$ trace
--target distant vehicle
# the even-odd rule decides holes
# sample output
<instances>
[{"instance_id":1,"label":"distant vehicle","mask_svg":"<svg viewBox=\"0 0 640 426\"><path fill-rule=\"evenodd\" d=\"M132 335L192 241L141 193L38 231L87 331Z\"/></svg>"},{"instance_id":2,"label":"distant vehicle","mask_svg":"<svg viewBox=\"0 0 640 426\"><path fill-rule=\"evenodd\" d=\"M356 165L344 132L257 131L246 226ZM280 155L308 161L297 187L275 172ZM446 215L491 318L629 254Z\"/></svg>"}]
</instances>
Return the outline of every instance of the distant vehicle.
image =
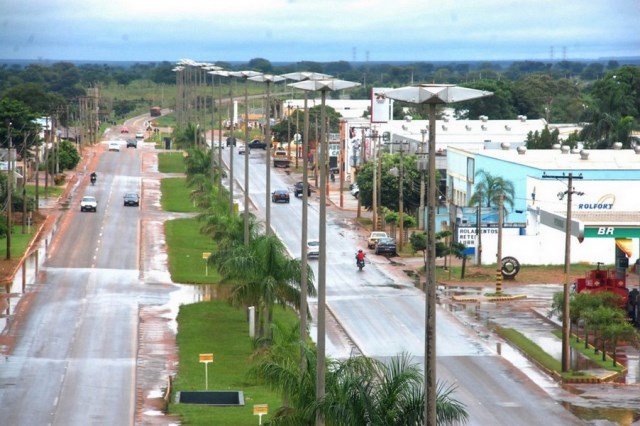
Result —
<instances>
[{"instance_id":1,"label":"distant vehicle","mask_svg":"<svg viewBox=\"0 0 640 426\"><path fill-rule=\"evenodd\" d=\"M303 195L304 183L305 182L299 181L295 184L294 189L294 193L295 197L298 197ZM311 188L309 184L307 184L307 188L308 196L312 195L311 194Z\"/></svg>"},{"instance_id":2,"label":"distant vehicle","mask_svg":"<svg viewBox=\"0 0 640 426\"><path fill-rule=\"evenodd\" d=\"M120 131L120 133L129 133L129 131L127 127L122 127Z\"/></svg>"},{"instance_id":3,"label":"distant vehicle","mask_svg":"<svg viewBox=\"0 0 640 426\"><path fill-rule=\"evenodd\" d=\"M290 161L287 152L284 150L276 150L273 156L273 166L275 167L279 167L284 168L289 167Z\"/></svg>"},{"instance_id":4,"label":"distant vehicle","mask_svg":"<svg viewBox=\"0 0 640 426\"><path fill-rule=\"evenodd\" d=\"M136 133L135 138L138 139L144 139L144 132L139 131L139 132Z\"/></svg>"},{"instance_id":5,"label":"distant vehicle","mask_svg":"<svg viewBox=\"0 0 640 426\"><path fill-rule=\"evenodd\" d=\"M156 106L150 108L150 116L152 117L156 117L161 116L161 108Z\"/></svg>"},{"instance_id":6,"label":"distant vehicle","mask_svg":"<svg viewBox=\"0 0 640 426\"><path fill-rule=\"evenodd\" d=\"M290 202L290 198L289 191L285 189L276 189L276 190L272 192L272 202L276 203L279 202L283 202L288 203Z\"/></svg>"},{"instance_id":7,"label":"distant vehicle","mask_svg":"<svg viewBox=\"0 0 640 426\"><path fill-rule=\"evenodd\" d=\"M139 201L140 199L138 194L136 193L126 193L123 198L124 198L124 206L139 206Z\"/></svg>"},{"instance_id":8,"label":"distant vehicle","mask_svg":"<svg viewBox=\"0 0 640 426\"><path fill-rule=\"evenodd\" d=\"M90 211L97 212L97 201L95 197L93 196L83 196L80 203L80 210L81 212Z\"/></svg>"},{"instance_id":9,"label":"distant vehicle","mask_svg":"<svg viewBox=\"0 0 640 426\"><path fill-rule=\"evenodd\" d=\"M137 148L137 140L135 139L128 139L126 143L126 148L131 148L129 147L136 148Z\"/></svg>"},{"instance_id":10,"label":"distant vehicle","mask_svg":"<svg viewBox=\"0 0 640 426\"><path fill-rule=\"evenodd\" d=\"M250 152L250 150L245 147L247 146L243 145L239 145L238 148L238 154L242 155L247 154L247 156Z\"/></svg>"},{"instance_id":11,"label":"distant vehicle","mask_svg":"<svg viewBox=\"0 0 640 426\"><path fill-rule=\"evenodd\" d=\"M373 249L381 238L388 238L388 233L379 231L375 231L370 233L370 235L367 241L367 245L369 249Z\"/></svg>"},{"instance_id":12,"label":"distant vehicle","mask_svg":"<svg viewBox=\"0 0 640 426\"><path fill-rule=\"evenodd\" d=\"M114 151L119 152L120 150L120 145L119 143L115 141L112 141L108 143L108 151Z\"/></svg>"},{"instance_id":13,"label":"distant vehicle","mask_svg":"<svg viewBox=\"0 0 640 426\"><path fill-rule=\"evenodd\" d=\"M389 254L393 256L397 256L396 247L396 241L392 238L387 237L385 238L380 238L375 246L375 254L379 255L382 254Z\"/></svg>"},{"instance_id":14,"label":"distant vehicle","mask_svg":"<svg viewBox=\"0 0 640 426\"><path fill-rule=\"evenodd\" d=\"M320 245L319 240L315 239L311 239L307 241L307 257L310 258L314 258L319 257L319 249Z\"/></svg>"},{"instance_id":15,"label":"distant vehicle","mask_svg":"<svg viewBox=\"0 0 640 426\"><path fill-rule=\"evenodd\" d=\"M236 146L236 138L234 137L227 137L226 142L226 146L232 146L230 145Z\"/></svg>"},{"instance_id":16,"label":"distant vehicle","mask_svg":"<svg viewBox=\"0 0 640 426\"><path fill-rule=\"evenodd\" d=\"M253 139L248 145L249 148L252 149L261 149L266 150L266 143L263 142L257 139Z\"/></svg>"}]
</instances>

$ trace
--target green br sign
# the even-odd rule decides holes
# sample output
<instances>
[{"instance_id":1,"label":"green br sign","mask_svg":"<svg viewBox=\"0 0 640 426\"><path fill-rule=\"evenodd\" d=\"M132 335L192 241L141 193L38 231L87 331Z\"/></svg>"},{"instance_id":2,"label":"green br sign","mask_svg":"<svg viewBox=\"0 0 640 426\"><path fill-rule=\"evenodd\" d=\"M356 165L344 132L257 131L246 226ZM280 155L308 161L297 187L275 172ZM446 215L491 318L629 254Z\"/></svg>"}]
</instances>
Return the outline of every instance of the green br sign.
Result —
<instances>
[{"instance_id":1,"label":"green br sign","mask_svg":"<svg viewBox=\"0 0 640 426\"><path fill-rule=\"evenodd\" d=\"M584 238L636 238L640 237L640 228L626 227L620 227L601 226L597 227L585 227L584 232Z\"/></svg>"}]
</instances>

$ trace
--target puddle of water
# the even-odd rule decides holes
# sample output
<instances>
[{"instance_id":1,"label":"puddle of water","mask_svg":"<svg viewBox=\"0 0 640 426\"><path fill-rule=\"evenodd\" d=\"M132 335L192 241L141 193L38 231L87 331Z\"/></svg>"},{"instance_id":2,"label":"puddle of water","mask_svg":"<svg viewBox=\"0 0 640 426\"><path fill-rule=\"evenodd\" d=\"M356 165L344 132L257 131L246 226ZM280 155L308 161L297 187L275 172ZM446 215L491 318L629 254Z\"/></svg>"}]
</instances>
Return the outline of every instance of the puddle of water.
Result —
<instances>
[{"instance_id":1,"label":"puddle of water","mask_svg":"<svg viewBox=\"0 0 640 426\"><path fill-rule=\"evenodd\" d=\"M632 425L636 421L640 420L640 413L634 411L629 409L604 407L588 407L576 405L568 402L563 402L562 404L567 410L571 412L579 418L586 421L592 421L605 420L610 422L614 422L619 425L624 426Z\"/></svg>"}]
</instances>

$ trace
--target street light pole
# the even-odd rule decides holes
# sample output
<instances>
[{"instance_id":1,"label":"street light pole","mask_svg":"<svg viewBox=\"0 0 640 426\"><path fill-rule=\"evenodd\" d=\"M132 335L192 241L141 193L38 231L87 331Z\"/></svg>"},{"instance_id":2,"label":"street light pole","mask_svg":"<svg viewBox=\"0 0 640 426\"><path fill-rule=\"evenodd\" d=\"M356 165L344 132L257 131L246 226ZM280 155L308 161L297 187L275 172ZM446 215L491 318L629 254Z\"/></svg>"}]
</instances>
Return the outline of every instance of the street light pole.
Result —
<instances>
[{"instance_id":1,"label":"street light pole","mask_svg":"<svg viewBox=\"0 0 640 426\"><path fill-rule=\"evenodd\" d=\"M422 84L420 85L388 90L384 94L387 98L414 104L427 104L429 119L428 164L429 169L427 211L428 220L427 231L427 265L425 290L426 294L425 313L425 369L424 393L425 397L424 410L424 421L426 425L436 426L436 396L437 392L436 379L436 318L435 314L436 302L435 245L435 220L436 196L435 133L435 123L436 105L464 101L491 95L493 93L443 84Z\"/></svg>"},{"instance_id":2,"label":"street light pole","mask_svg":"<svg viewBox=\"0 0 640 426\"><path fill-rule=\"evenodd\" d=\"M271 106L271 100L270 96L271 84L280 81L285 80L285 77L266 74L249 77L250 80L266 83L267 87L266 98L266 125L265 132L266 154L266 199L265 218L266 220L265 229L267 235L274 233L271 228L271 179L270 175L272 158L271 157L271 134L270 130Z\"/></svg>"},{"instance_id":3,"label":"street light pole","mask_svg":"<svg viewBox=\"0 0 640 426\"><path fill-rule=\"evenodd\" d=\"M244 79L245 92L244 95L245 109L244 120L245 132L244 185L244 211L243 215L244 235L244 245L249 246L249 164L249 149L248 145L249 141L249 131L248 112L249 108L248 99L248 78L260 75L261 73L254 71L240 71L238 72L230 72L229 74L236 77L240 77Z\"/></svg>"},{"instance_id":4,"label":"street light pole","mask_svg":"<svg viewBox=\"0 0 640 426\"><path fill-rule=\"evenodd\" d=\"M424 215L425 205L424 201L425 195L425 176L426 168L424 162L424 153L425 136L427 132L427 129L421 129L422 140L421 143L420 157L418 167L419 172L420 170L420 197L418 215L418 227L421 231L425 229L424 222Z\"/></svg>"}]
</instances>

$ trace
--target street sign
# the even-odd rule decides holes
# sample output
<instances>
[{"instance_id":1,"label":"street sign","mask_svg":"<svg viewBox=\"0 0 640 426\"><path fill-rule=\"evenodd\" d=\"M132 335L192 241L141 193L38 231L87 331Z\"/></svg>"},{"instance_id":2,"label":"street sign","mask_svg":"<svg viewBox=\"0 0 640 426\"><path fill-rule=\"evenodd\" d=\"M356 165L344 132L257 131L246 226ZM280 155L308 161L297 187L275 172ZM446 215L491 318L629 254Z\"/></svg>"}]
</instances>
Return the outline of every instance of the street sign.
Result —
<instances>
[{"instance_id":1,"label":"street sign","mask_svg":"<svg viewBox=\"0 0 640 426\"><path fill-rule=\"evenodd\" d=\"M212 353L209 353L205 354L199 354L199 362L204 363L213 362L214 360L214 356Z\"/></svg>"},{"instance_id":2,"label":"street sign","mask_svg":"<svg viewBox=\"0 0 640 426\"><path fill-rule=\"evenodd\" d=\"M261 422L262 416L268 414L268 404L254 404L253 407L253 414L259 416L259 425L263 424Z\"/></svg>"},{"instance_id":3,"label":"street sign","mask_svg":"<svg viewBox=\"0 0 640 426\"><path fill-rule=\"evenodd\" d=\"M212 353L206 353L202 354L199 354L199 362L205 364L205 389L208 390L208 364L214 361L214 357Z\"/></svg>"}]
</instances>

